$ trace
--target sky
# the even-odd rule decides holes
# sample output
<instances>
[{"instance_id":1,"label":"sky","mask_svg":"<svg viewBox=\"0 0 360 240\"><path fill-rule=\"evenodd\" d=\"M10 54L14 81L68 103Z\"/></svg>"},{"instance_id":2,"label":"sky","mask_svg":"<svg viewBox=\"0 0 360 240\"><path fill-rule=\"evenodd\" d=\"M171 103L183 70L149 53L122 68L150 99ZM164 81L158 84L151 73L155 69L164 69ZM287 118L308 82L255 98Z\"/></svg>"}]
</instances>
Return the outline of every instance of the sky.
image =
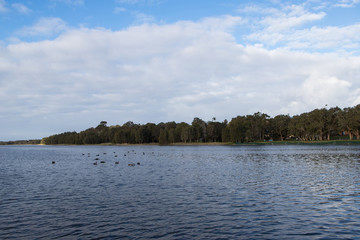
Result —
<instances>
[{"instance_id":1,"label":"sky","mask_svg":"<svg viewBox=\"0 0 360 240\"><path fill-rule=\"evenodd\" d=\"M360 0L340 0L336 1L318 0L296 1L269 0L265 1L228 0L50 0L0 0L0 141L27 139L37 139L68 131L80 131L96 126L102 121L107 121L109 125L121 125L128 121L142 124L174 121L191 123L195 116L210 122L214 116L217 121L230 120L235 117L261 112L273 117L280 114L288 114L292 116L318 108L331 107L352 107L360 103Z\"/></svg>"}]
</instances>

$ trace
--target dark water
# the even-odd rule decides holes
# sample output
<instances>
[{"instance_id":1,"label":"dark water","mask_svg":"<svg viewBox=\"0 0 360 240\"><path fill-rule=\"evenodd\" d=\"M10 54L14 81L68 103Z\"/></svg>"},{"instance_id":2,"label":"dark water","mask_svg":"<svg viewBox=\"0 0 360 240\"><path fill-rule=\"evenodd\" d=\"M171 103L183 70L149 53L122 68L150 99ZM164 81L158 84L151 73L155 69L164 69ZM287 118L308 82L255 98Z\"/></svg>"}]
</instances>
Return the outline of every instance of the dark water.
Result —
<instances>
[{"instance_id":1,"label":"dark water","mask_svg":"<svg viewBox=\"0 0 360 240\"><path fill-rule=\"evenodd\" d=\"M0 239L186 239L360 239L360 146L291 146L189 147L129 146L0 146ZM93 166L97 153L100 160ZM127 165L135 162L135 166Z\"/></svg>"}]
</instances>

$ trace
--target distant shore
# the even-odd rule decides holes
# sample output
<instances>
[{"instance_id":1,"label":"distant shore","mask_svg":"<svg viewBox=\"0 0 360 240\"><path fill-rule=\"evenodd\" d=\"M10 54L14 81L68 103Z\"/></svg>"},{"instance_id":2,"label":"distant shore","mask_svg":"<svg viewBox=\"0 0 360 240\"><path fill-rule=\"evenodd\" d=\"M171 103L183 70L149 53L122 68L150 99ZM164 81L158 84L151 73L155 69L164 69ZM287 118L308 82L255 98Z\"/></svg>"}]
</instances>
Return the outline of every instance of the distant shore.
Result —
<instances>
[{"instance_id":1,"label":"distant shore","mask_svg":"<svg viewBox=\"0 0 360 240\"><path fill-rule=\"evenodd\" d=\"M185 143L181 142L162 145L158 143L133 144L127 144L129 143L121 144L110 143L92 144L78 144L80 145L72 144L47 144L53 146L59 145L57 146L235 146L268 145L360 145L360 140L325 140L323 141L275 141L253 142L240 143L222 142L191 142ZM10 142L1 141L0 145L44 145L46 144L41 144L37 142L17 141L8 141Z\"/></svg>"},{"instance_id":2,"label":"distant shore","mask_svg":"<svg viewBox=\"0 0 360 240\"><path fill-rule=\"evenodd\" d=\"M360 145L360 140L325 140L323 141L275 141L253 142L240 143L222 142L190 142L184 143L182 142L166 144L167 145L162 145L158 143L133 144L120 144L106 143L98 144L96 145L113 146L153 146L151 145L160 146L238 146L245 145L243 146L250 145Z\"/></svg>"},{"instance_id":3,"label":"distant shore","mask_svg":"<svg viewBox=\"0 0 360 240\"><path fill-rule=\"evenodd\" d=\"M0 145L36 145L40 144L41 140L39 139L32 139L30 140L24 140L8 141L0 141Z\"/></svg>"},{"instance_id":4,"label":"distant shore","mask_svg":"<svg viewBox=\"0 0 360 240\"><path fill-rule=\"evenodd\" d=\"M360 145L360 140L325 140L323 141L271 141L257 142L239 143L235 143L229 145Z\"/></svg>"},{"instance_id":5,"label":"distant shore","mask_svg":"<svg viewBox=\"0 0 360 240\"><path fill-rule=\"evenodd\" d=\"M275 141L253 142L240 143L222 142L191 142L185 143L181 142L162 145L158 143L133 144L127 144L129 143L123 144L106 143L96 144L90 144L78 145L81 146L94 146L92 145L99 146L249 146L254 145L252 146L261 145L360 145L360 140L326 140L322 141ZM67 145L65 144L57 144L60 145ZM73 145L68 145L71 146Z\"/></svg>"}]
</instances>

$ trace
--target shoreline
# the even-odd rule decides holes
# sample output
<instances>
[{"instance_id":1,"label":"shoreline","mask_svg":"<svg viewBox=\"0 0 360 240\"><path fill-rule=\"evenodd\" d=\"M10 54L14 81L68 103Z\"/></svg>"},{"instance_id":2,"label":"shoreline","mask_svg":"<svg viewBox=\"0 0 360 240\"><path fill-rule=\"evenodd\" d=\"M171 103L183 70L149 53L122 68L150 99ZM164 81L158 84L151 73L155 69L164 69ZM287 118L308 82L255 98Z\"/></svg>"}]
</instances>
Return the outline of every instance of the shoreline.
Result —
<instances>
[{"instance_id":1,"label":"shoreline","mask_svg":"<svg viewBox=\"0 0 360 240\"><path fill-rule=\"evenodd\" d=\"M33 144L29 143L19 144L7 144L3 142L0 143L0 146L15 146L20 145L25 146L25 145L48 146L254 146L277 145L360 145L360 140L326 140L322 141L276 141L254 142L239 143L225 142L193 142L183 143L183 142L167 144L162 145L158 143L129 144L129 143L118 144L112 143L90 144Z\"/></svg>"},{"instance_id":2,"label":"shoreline","mask_svg":"<svg viewBox=\"0 0 360 240\"><path fill-rule=\"evenodd\" d=\"M60 144L48 145L51 146L61 145L64 146L254 146L277 145L360 145L360 140L326 140L322 141L277 141L255 142L240 143L224 142L198 142L182 143L182 142L163 145L156 143L131 144L126 143L124 144L105 143L97 144ZM46 146L47 145L41 144L36 145L42 145Z\"/></svg>"},{"instance_id":3,"label":"shoreline","mask_svg":"<svg viewBox=\"0 0 360 240\"><path fill-rule=\"evenodd\" d=\"M321 141L273 141L259 142L239 143L235 143L232 145L360 145L360 140L325 140Z\"/></svg>"}]
</instances>

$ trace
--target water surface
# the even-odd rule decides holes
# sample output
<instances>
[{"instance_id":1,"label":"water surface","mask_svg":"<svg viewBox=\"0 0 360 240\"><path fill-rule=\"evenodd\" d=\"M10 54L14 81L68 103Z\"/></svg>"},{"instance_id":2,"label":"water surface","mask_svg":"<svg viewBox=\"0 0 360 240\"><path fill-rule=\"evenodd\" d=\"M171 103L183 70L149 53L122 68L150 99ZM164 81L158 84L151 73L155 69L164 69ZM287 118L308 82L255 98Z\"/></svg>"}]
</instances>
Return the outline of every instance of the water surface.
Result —
<instances>
[{"instance_id":1,"label":"water surface","mask_svg":"<svg viewBox=\"0 0 360 240\"><path fill-rule=\"evenodd\" d=\"M181 239L351 239L360 239L360 146L291 146L181 146L171 147L149 146L0 146L0 239L6 239ZM136 163L133 167L128 163Z\"/></svg>"}]
</instances>

